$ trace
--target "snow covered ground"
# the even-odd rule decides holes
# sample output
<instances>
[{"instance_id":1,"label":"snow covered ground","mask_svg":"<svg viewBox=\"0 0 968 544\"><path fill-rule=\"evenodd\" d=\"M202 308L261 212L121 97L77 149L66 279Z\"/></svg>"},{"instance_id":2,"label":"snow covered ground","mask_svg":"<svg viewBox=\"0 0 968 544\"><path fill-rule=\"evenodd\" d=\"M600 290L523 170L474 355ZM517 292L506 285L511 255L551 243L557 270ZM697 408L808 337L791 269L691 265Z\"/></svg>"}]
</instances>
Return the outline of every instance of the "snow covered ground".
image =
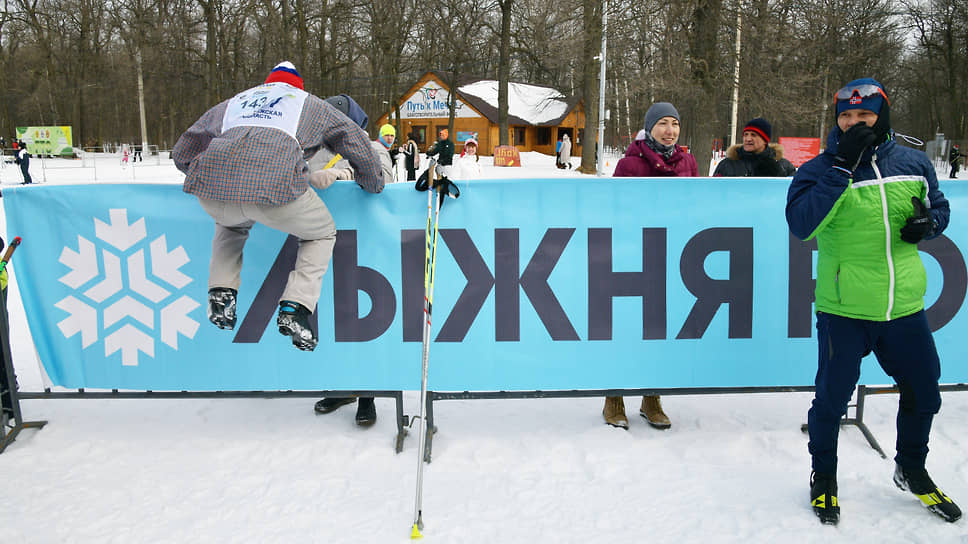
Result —
<instances>
[{"instance_id":1,"label":"snow covered ground","mask_svg":"<svg viewBox=\"0 0 968 544\"><path fill-rule=\"evenodd\" d=\"M968 519L949 525L927 512L913 496L897 490L891 480L893 461L879 458L856 428L841 432L839 477L842 520L838 527L821 526L809 509L807 437L799 431L812 395L805 393L663 397L674 426L668 431L655 431L637 416L638 398L625 399L632 427L626 431L605 426L601 417L602 399L452 400L435 402L436 434L433 462L424 468L424 541L444 543L807 542L968 542ZM394 453L395 424L392 399L376 399L380 420L369 430L354 426L352 405L326 416L314 416L311 399L188 400L35 400L21 402L25 419L50 421L42 431L25 430L0 458L0 543L403 542L410 538L416 479L416 435L408 436L402 454ZM968 392L943 393L944 406L935 422L927 468L948 496L968 507ZM85 169L80 161L31 161L34 180L50 183L181 182L181 176L166 159L121 168L117 156L102 156ZM9 298L13 354L21 389L35 392L43 387L17 286L15 258ZM864 419L889 455L893 448L897 395L869 396ZM580 175L555 169L553 157L527 153L522 168L495 168L483 157L485 177L549 178ZM20 183L19 171L8 166L0 174L2 184ZM405 393L405 412L417 414L418 393ZM8 233L0 212L0 230L6 239L20 234L29 245L29 233ZM953 361L964 354L942 353L942 361Z\"/></svg>"}]
</instances>

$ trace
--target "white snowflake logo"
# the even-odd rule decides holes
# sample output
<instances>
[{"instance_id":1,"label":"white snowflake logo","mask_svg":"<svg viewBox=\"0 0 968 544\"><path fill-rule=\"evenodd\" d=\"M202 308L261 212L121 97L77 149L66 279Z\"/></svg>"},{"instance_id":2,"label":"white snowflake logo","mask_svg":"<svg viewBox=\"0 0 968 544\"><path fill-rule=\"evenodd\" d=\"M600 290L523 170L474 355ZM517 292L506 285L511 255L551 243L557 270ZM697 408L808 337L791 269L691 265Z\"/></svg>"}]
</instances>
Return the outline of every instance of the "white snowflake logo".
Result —
<instances>
[{"instance_id":1,"label":"white snowflake logo","mask_svg":"<svg viewBox=\"0 0 968 544\"><path fill-rule=\"evenodd\" d=\"M193 338L200 324L187 315L201 304L184 295L172 300L172 291L156 282L155 278L176 289L185 288L193 279L178 270L190 260L181 245L169 252L164 233L149 244L152 280L147 275L144 246L124 257L124 253L147 238L144 217L129 225L126 209L109 209L110 225L94 217L96 238L117 250L120 254L111 251L110 247L102 247L103 279L80 293L80 299L70 294L54 305L71 315L57 324L66 339L80 333L82 349L86 349L99 340L99 321L104 333L105 357L120 351L123 366L137 366L139 352L153 358L156 338L155 310L160 307L158 332L163 343L178 350L178 334ZM72 269L58 280L75 291L100 275L98 250L94 243L78 234L78 250L63 247L59 262ZM125 276L130 292L107 305L98 316L98 306L123 290ZM108 334L108 329L130 316L130 321Z\"/></svg>"}]
</instances>

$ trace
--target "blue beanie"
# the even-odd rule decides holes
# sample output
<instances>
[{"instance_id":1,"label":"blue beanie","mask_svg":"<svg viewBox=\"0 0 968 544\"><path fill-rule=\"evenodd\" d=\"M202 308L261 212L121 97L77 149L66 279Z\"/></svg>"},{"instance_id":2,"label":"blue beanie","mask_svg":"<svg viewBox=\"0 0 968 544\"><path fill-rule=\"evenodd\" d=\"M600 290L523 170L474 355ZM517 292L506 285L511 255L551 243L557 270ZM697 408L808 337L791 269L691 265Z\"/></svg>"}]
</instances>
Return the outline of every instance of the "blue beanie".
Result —
<instances>
[{"instance_id":1,"label":"blue beanie","mask_svg":"<svg viewBox=\"0 0 968 544\"><path fill-rule=\"evenodd\" d=\"M349 96L345 94L341 94L327 98L324 100L348 117L363 129L366 129L368 122L368 117L361 107Z\"/></svg>"},{"instance_id":2,"label":"blue beanie","mask_svg":"<svg viewBox=\"0 0 968 544\"><path fill-rule=\"evenodd\" d=\"M671 104L667 102L658 102L651 106L645 115L644 122L644 129L650 133L655 124L664 117L672 117L679 121L680 119L679 115L675 107Z\"/></svg>"},{"instance_id":3,"label":"blue beanie","mask_svg":"<svg viewBox=\"0 0 968 544\"><path fill-rule=\"evenodd\" d=\"M855 90L850 97L846 97L842 99L835 97L836 107L836 115L838 116L844 111L852 109L863 109L868 110L880 115L885 102L886 91L884 91L883 85L873 78L860 78L847 83L841 90L848 90L865 85L872 85L881 89L885 94L875 93L868 96L863 96Z\"/></svg>"}]
</instances>

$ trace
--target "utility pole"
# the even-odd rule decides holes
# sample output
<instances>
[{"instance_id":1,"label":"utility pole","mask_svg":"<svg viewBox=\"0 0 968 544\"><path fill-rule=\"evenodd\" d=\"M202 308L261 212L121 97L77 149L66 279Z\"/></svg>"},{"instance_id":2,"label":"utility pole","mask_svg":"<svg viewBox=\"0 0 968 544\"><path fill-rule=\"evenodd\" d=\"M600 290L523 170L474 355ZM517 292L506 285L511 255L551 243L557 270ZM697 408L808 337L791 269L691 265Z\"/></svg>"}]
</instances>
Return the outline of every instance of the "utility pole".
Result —
<instances>
[{"instance_id":1,"label":"utility pole","mask_svg":"<svg viewBox=\"0 0 968 544\"><path fill-rule=\"evenodd\" d=\"M603 175L604 153L605 104L606 57L607 9L607 0L603 1L602 16L602 39L601 46L600 59L599 114L598 140L597 147L597 176L601 177Z\"/></svg>"}]
</instances>

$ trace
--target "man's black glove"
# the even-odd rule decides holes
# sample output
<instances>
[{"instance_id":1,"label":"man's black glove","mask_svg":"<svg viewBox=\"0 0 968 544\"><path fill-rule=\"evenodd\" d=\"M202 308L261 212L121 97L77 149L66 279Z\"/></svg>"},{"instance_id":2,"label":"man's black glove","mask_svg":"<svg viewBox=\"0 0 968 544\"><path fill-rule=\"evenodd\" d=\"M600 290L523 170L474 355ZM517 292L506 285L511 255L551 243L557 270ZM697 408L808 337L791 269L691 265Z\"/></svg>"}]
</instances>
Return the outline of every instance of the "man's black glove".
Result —
<instances>
[{"instance_id":1,"label":"man's black glove","mask_svg":"<svg viewBox=\"0 0 968 544\"><path fill-rule=\"evenodd\" d=\"M931 218L928 210L923 203L918 197L910 197L914 208L914 215L908 218L905 226L900 229L901 239L907 243L916 244L924 238L933 234L935 227L933 219Z\"/></svg>"},{"instance_id":2,"label":"man's black glove","mask_svg":"<svg viewBox=\"0 0 968 544\"><path fill-rule=\"evenodd\" d=\"M838 144L837 153L834 161L834 165L852 172L856 169L861 157L868 147L873 144L877 136L874 129L861 122L851 127L842 135Z\"/></svg>"}]
</instances>

